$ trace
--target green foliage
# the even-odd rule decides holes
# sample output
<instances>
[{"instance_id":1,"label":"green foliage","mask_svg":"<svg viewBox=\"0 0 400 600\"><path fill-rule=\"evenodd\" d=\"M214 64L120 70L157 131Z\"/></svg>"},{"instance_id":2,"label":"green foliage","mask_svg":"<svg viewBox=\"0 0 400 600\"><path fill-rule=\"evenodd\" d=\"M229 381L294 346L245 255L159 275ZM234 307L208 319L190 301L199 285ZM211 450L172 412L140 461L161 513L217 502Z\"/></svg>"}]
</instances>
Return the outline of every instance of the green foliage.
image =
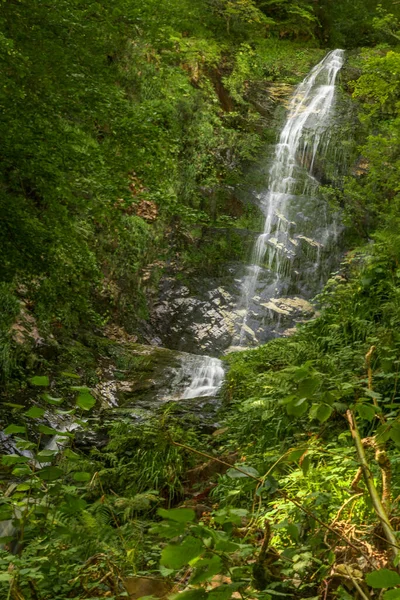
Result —
<instances>
[{"instance_id":1,"label":"green foliage","mask_svg":"<svg viewBox=\"0 0 400 600\"><path fill-rule=\"evenodd\" d=\"M397 572L386 569L381 569L376 571L373 571L367 575L366 580L371 587L380 589L392 587L400 584L400 577Z\"/></svg>"},{"instance_id":2,"label":"green foliage","mask_svg":"<svg viewBox=\"0 0 400 600\"><path fill-rule=\"evenodd\" d=\"M178 509L171 514L171 511L159 511L165 520L153 527L152 532L167 538L171 537L169 529L175 529L178 522L183 539L180 543L170 543L163 548L160 561L162 573L166 566L171 572L176 571L189 564L193 569L189 582L189 590L183 593L189 598L201 598L211 600L218 598L229 600L234 592L240 589L242 597L247 597L250 593L249 569L245 567L239 568L238 564L245 564L254 551L250 544L244 543L234 535L233 525L240 524L242 517L247 515L247 511L234 509L230 511L222 510L215 513L215 523L220 526L214 527L207 526L203 523L193 523L193 515L188 518L186 509ZM214 579L216 575L224 575L230 573L232 578L232 583L220 585L211 589L208 593L201 586ZM234 578L234 569L239 573ZM179 510L183 512L179 517ZM267 593L264 598L270 597Z\"/></svg>"},{"instance_id":3,"label":"green foliage","mask_svg":"<svg viewBox=\"0 0 400 600\"><path fill-rule=\"evenodd\" d=\"M171 500L183 492L183 476L185 472L193 463L193 458L184 454L181 450L170 443L171 435L177 436L182 441L186 440L189 444L198 442L193 431L184 429L172 420L160 421L156 417L137 427L128 421L121 420L111 425L109 433L110 440L106 447L99 450L93 449L87 463L88 469L96 469L102 489L123 494L127 492L131 495L142 493L150 489L162 490Z\"/></svg>"},{"instance_id":4,"label":"green foliage","mask_svg":"<svg viewBox=\"0 0 400 600\"><path fill-rule=\"evenodd\" d=\"M328 0L321 0L318 14L322 27L320 34L321 38L329 44L336 47L355 48L374 45L381 40L381 36L377 30L377 7L383 7L384 12L386 9L398 13L398 7L390 0L384 0L381 4L374 0L339 0L333 3Z\"/></svg>"}]
</instances>

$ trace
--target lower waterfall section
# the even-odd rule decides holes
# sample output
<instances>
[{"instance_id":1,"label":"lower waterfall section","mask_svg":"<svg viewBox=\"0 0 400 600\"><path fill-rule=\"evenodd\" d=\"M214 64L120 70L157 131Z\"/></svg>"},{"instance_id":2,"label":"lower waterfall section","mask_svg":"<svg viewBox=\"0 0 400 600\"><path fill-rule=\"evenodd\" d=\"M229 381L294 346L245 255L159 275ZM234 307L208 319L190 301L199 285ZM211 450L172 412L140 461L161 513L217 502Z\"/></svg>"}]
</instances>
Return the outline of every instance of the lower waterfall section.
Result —
<instances>
[{"instance_id":1,"label":"lower waterfall section","mask_svg":"<svg viewBox=\"0 0 400 600\"><path fill-rule=\"evenodd\" d=\"M190 372L191 382L184 392L182 398L186 399L217 395L223 383L225 373L221 361L216 358L206 356L206 357L199 356L197 360L193 364Z\"/></svg>"}]
</instances>

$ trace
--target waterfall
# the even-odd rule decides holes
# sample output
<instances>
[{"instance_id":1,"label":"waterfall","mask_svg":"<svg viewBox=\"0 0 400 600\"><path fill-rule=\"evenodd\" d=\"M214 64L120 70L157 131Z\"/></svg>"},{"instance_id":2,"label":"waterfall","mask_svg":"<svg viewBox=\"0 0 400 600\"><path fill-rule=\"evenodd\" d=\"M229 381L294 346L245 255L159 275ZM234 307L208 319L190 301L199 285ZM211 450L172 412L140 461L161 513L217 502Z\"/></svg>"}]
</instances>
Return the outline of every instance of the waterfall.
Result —
<instances>
[{"instance_id":1,"label":"waterfall","mask_svg":"<svg viewBox=\"0 0 400 600\"><path fill-rule=\"evenodd\" d=\"M182 399L186 399L209 396L215 396L219 390L224 380L224 370L221 361L215 358L204 356L199 356L197 362L192 366L191 375L191 382L182 395Z\"/></svg>"},{"instance_id":2,"label":"waterfall","mask_svg":"<svg viewBox=\"0 0 400 600\"><path fill-rule=\"evenodd\" d=\"M250 266L242 284L242 290L239 308L245 313L233 345L246 346L249 332L254 342L254 333L247 325L254 300L258 305L257 310L276 293L287 293L297 273L293 273L293 263L305 244L313 262L311 270L316 278L321 259L321 249L328 245L330 237L336 238L336 226L327 222L326 207L320 208L315 203L310 205L310 198L315 198L319 183L314 173L317 159L323 161L330 143L330 120L334 106L336 77L344 62L344 50L334 50L328 54L309 74L297 88L290 102L287 119L277 144L269 173L269 189L258 198L265 217L264 230L258 237L253 249ZM266 280L260 292L257 288L261 273ZM308 234L311 225L313 237ZM305 217L303 208L310 214ZM305 231L298 230L302 224Z\"/></svg>"},{"instance_id":3,"label":"waterfall","mask_svg":"<svg viewBox=\"0 0 400 600\"><path fill-rule=\"evenodd\" d=\"M319 184L316 172L316 163L322 164L329 148L331 133L331 121L335 100L335 84L337 75L344 62L344 50L334 50L327 54L320 63L316 65L296 89L290 101L287 118L275 150L269 173L268 190L259 196L259 204L265 216L264 229L255 242L250 263L241 286L241 296L238 306L238 313L242 316L233 339L232 349L241 348L259 343L256 334L248 324L254 313L258 316L267 310L271 311L271 300L276 293L287 295L300 275L295 269L296 261L301 264L301 269L313 283L312 289L319 290L325 278L319 274L323 252L328 253L335 245L337 234L337 223L330 222L326 205L318 201L317 195ZM190 365L189 384L181 398L192 398L215 395L223 384L224 372L221 361L203 355ZM294 298L295 303L301 303L301 298ZM308 296L314 295L311 291Z\"/></svg>"}]
</instances>

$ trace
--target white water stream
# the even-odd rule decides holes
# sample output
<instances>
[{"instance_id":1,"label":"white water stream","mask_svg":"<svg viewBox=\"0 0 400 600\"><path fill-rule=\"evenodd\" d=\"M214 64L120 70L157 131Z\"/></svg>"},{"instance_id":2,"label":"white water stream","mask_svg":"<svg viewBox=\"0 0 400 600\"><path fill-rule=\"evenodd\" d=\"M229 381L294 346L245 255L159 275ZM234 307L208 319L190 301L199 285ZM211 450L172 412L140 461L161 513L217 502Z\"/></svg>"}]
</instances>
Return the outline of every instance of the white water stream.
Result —
<instances>
[{"instance_id":1,"label":"white water stream","mask_svg":"<svg viewBox=\"0 0 400 600\"><path fill-rule=\"evenodd\" d=\"M223 382L225 373L223 368L222 363L219 359L206 356L199 356L194 365L192 365L190 385L186 389L182 395L182 399L186 399L209 396L214 396L219 390Z\"/></svg>"},{"instance_id":2,"label":"white water stream","mask_svg":"<svg viewBox=\"0 0 400 600\"><path fill-rule=\"evenodd\" d=\"M316 253L315 263L312 270L316 277L322 248L329 238L336 235L335 225L323 224L319 237L321 241L311 239L301 231L293 232L297 224L291 217L293 207L298 210L305 198L314 197L319 184L313 173L316 160L323 160L330 142L330 128L335 100L335 84L337 75L344 63L344 50L334 50L326 55L320 63L316 65L297 88L290 102L287 119L277 144L269 173L269 188L259 198L265 217L264 231L258 238L254 246L248 272L242 283L242 293L238 308L244 312L240 328L233 341L233 346L243 347L248 345L248 332L253 333L247 324L260 275L266 269L273 276L263 290L263 299L268 300L275 293L282 290L281 280L290 277L294 259L302 243L309 244ZM224 373L221 360L200 355L198 361L191 365L191 381L181 398L191 398L216 395L223 383ZM313 223L314 230L321 229L321 223ZM315 213L314 218L319 218Z\"/></svg>"},{"instance_id":3,"label":"white water stream","mask_svg":"<svg viewBox=\"0 0 400 600\"><path fill-rule=\"evenodd\" d=\"M258 238L252 252L251 264L248 268L248 273L243 282L240 308L244 309L244 316L240 330L234 345L246 346L247 324L251 302L254 298L259 277L264 265L273 276L267 292L271 298L272 293L279 290L281 280L290 276L291 265L302 240L316 248L315 272L319 265L321 243L307 237L300 232L292 233L298 224L291 219L291 209L294 205L298 209L303 199L315 194L319 184L313 174L316 158L323 160L330 143L330 129L335 97L335 85L337 74L343 65L344 57L344 50L334 50L326 55L322 61L315 67L297 88L290 102L287 120L281 132L269 173L269 188L260 198L260 205L265 215L264 231ZM336 236L335 228L327 225L321 235L322 239L326 242L330 235ZM322 223L314 223L314 230L320 227Z\"/></svg>"}]
</instances>

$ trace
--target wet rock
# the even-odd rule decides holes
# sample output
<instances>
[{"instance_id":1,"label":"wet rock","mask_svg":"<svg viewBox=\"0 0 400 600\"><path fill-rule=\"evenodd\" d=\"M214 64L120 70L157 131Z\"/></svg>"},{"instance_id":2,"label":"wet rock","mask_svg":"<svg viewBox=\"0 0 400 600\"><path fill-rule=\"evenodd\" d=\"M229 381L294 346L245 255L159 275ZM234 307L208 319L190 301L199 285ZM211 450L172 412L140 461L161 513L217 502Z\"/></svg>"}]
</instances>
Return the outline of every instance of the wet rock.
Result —
<instances>
[{"instance_id":1,"label":"wet rock","mask_svg":"<svg viewBox=\"0 0 400 600\"><path fill-rule=\"evenodd\" d=\"M304 319L311 318L315 313L315 309L308 301L298 297L294 297L292 298L272 298L269 302L260 304L264 307L271 311L284 316L288 316L292 318Z\"/></svg>"},{"instance_id":2,"label":"wet rock","mask_svg":"<svg viewBox=\"0 0 400 600\"><path fill-rule=\"evenodd\" d=\"M188 286L181 286L169 278L162 282L160 300L155 306L152 313L152 325L157 330L163 346L186 352L218 356L230 345L236 317L233 310L235 308L237 292L231 291L222 286L212 286L213 280L199 282L195 281L195 285L190 294Z\"/></svg>"}]
</instances>

